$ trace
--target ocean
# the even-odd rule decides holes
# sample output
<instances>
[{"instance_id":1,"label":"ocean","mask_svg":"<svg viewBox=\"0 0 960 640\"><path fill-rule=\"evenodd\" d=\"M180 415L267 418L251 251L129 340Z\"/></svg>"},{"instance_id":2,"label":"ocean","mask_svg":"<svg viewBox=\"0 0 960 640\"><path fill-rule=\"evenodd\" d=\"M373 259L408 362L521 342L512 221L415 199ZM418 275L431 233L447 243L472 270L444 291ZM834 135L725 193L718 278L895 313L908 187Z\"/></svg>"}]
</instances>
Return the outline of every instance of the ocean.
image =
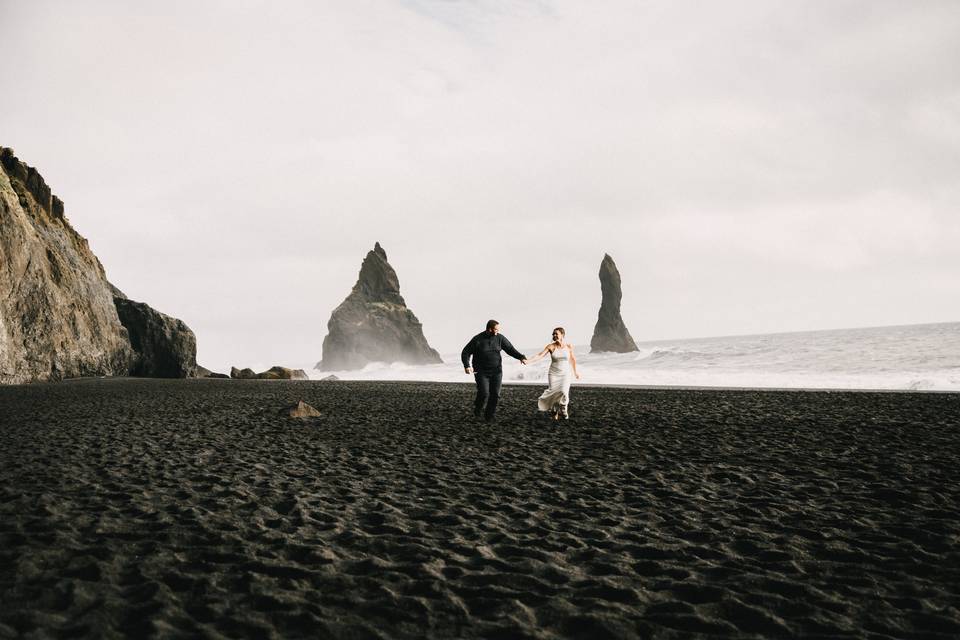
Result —
<instances>
[{"instance_id":1,"label":"ocean","mask_svg":"<svg viewBox=\"0 0 960 640\"><path fill-rule=\"evenodd\" d=\"M577 358L582 384L614 385L834 389L879 389L960 391L960 322L945 323L639 342L639 351L627 354L589 353L589 346L578 348ZM334 373L340 379L449 381L468 382L472 379L463 372L458 353L442 354L444 364L423 366L373 363L361 370L326 372L307 370L312 379L319 379ZM504 382L546 384L548 359L526 366L504 356ZM519 347L522 352L533 356L543 345Z\"/></svg>"}]
</instances>

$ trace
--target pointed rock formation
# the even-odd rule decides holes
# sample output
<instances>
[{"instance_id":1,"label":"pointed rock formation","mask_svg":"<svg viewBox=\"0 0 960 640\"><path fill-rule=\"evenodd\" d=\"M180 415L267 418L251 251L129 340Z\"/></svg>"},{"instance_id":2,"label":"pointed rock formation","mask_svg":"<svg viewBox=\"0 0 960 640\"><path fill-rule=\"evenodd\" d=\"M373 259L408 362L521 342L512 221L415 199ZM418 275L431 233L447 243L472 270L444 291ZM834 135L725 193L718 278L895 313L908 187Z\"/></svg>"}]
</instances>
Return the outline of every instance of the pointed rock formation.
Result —
<instances>
[{"instance_id":1,"label":"pointed rock formation","mask_svg":"<svg viewBox=\"0 0 960 640\"><path fill-rule=\"evenodd\" d=\"M602 299L597 321L591 341L591 352L612 352L625 353L639 350L635 342L623 322L620 311L622 295L620 274L613 259L606 253L600 265L599 276L601 284Z\"/></svg>"},{"instance_id":2,"label":"pointed rock formation","mask_svg":"<svg viewBox=\"0 0 960 640\"><path fill-rule=\"evenodd\" d=\"M57 380L69 377L138 375L183 377L195 369L195 337L183 323L130 300L106 280L104 268L89 247L87 241L75 231L64 216L63 202L54 195L36 170L22 163L11 149L0 147L0 384Z\"/></svg>"},{"instance_id":3,"label":"pointed rock formation","mask_svg":"<svg viewBox=\"0 0 960 640\"><path fill-rule=\"evenodd\" d=\"M388 262L385 252L377 242L374 249L368 253L362 264L358 280L348 297L334 310L328 323L328 333L323 342L323 358L315 368L325 370L351 370L361 368L370 362L401 362L411 364L430 364L442 362L438 352L431 348L424 337L421 324L400 295L397 274Z\"/></svg>"}]
</instances>

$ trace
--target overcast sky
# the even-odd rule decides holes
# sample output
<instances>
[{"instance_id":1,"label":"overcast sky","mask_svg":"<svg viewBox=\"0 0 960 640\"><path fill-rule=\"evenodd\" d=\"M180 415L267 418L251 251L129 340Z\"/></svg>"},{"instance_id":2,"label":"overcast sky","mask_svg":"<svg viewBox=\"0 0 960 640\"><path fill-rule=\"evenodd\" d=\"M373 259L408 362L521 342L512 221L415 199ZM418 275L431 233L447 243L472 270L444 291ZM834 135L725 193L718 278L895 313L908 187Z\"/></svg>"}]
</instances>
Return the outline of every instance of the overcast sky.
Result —
<instances>
[{"instance_id":1,"label":"overcast sky","mask_svg":"<svg viewBox=\"0 0 960 640\"><path fill-rule=\"evenodd\" d=\"M198 360L207 367L301 365L318 361L329 315L351 290L364 255L379 240L400 277L401 292L442 354L456 351L493 316L516 345L539 346L560 323L574 343L588 345L601 299L597 271L605 251L618 263L624 286L623 317L637 341L658 339L960 320L960 1L540 2L379 1L305 2L237 1L71 2L1 0L0 142L42 173L107 270L108 277L131 297L184 320L198 335Z\"/></svg>"}]
</instances>

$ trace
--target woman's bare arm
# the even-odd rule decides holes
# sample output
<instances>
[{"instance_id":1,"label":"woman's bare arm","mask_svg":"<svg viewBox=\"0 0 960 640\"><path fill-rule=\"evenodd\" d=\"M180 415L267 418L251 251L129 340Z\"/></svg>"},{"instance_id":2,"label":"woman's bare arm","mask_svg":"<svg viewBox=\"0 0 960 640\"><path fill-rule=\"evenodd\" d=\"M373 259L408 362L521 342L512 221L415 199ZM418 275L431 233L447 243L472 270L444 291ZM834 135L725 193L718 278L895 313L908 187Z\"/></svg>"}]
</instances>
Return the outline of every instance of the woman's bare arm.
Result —
<instances>
[{"instance_id":1,"label":"woman's bare arm","mask_svg":"<svg viewBox=\"0 0 960 640\"><path fill-rule=\"evenodd\" d=\"M576 379L580 379L580 375L577 369L577 365L573 344L568 345L570 360L572 369Z\"/></svg>"},{"instance_id":2,"label":"woman's bare arm","mask_svg":"<svg viewBox=\"0 0 960 640\"><path fill-rule=\"evenodd\" d=\"M550 345L546 345L543 350L533 357L527 360L528 364L536 361L542 358L549 353L550 349Z\"/></svg>"}]
</instances>

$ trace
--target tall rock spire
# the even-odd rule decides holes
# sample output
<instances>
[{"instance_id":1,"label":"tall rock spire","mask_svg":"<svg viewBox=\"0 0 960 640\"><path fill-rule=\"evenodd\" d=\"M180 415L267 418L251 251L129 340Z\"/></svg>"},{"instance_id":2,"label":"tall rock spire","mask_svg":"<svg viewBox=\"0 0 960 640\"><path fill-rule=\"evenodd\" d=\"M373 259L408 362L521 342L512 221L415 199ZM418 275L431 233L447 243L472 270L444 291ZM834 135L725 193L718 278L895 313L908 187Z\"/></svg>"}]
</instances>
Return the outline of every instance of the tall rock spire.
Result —
<instances>
[{"instance_id":1,"label":"tall rock spire","mask_svg":"<svg viewBox=\"0 0 960 640\"><path fill-rule=\"evenodd\" d=\"M605 254L600 266L599 275L601 286L602 299L597 321L591 341L591 352L612 352L625 353L639 350L622 319L620 309L622 297L621 278L615 263L609 255Z\"/></svg>"},{"instance_id":2,"label":"tall rock spire","mask_svg":"<svg viewBox=\"0 0 960 640\"><path fill-rule=\"evenodd\" d=\"M401 362L411 364L430 364L442 362L438 352L431 348L423 334L421 323L405 303L400 293L397 274L387 260L386 253L377 241L362 263L358 279L348 297L334 310L328 323L328 335L324 338L322 359L315 368L325 370L348 370L359 369L371 362Z\"/></svg>"},{"instance_id":3,"label":"tall rock spire","mask_svg":"<svg viewBox=\"0 0 960 640\"><path fill-rule=\"evenodd\" d=\"M386 253L377 241L373 250L369 252L363 261L357 283L354 286L351 295L355 294L370 300L377 300L405 306L405 302L399 291L399 281L396 272L388 262Z\"/></svg>"}]
</instances>

